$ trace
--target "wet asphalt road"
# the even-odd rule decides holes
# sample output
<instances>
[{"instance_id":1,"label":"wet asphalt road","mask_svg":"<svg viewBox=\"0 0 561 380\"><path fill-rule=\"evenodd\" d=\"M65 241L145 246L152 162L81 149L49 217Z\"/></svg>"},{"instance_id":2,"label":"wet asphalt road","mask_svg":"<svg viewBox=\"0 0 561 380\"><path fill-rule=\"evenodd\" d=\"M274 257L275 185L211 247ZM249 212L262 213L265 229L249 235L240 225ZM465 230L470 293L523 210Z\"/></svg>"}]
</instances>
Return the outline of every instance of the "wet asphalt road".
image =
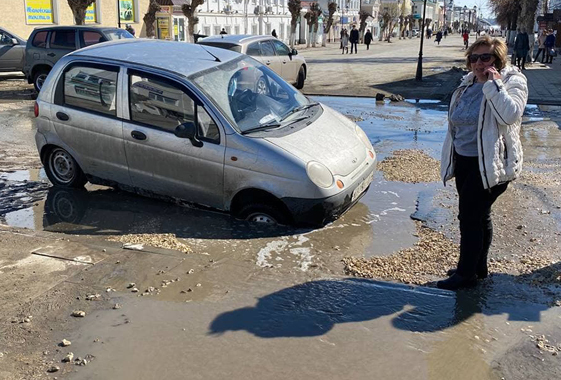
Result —
<instances>
[{"instance_id":1,"label":"wet asphalt road","mask_svg":"<svg viewBox=\"0 0 561 380\"><path fill-rule=\"evenodd\" d=\"M34 270L51 279L46 298L58 287L67 297L67 307L87 309L88 315L82 321L53 322L63 319L54 310L48 358L58 362L68 350L54 350L54 343L65 337L71 340L75 356L93 355L94 361L85 367L63 366L62 372L70 379L118 378L271 379L291 378L402 379L527 379L538 373L542 379L559 376L560 358L537 350L531 336L546 333L552 342L561 343L559 310L550 303L555 286L546 290L516 283L510 275L496 276L475 291L453 293L434 289L343 277L342 257L387 255L416 243L414 215L429 225L454 236L454 209L443 207L441 197L454 192L438 183L407 184L385 181L378 172L369 191L355 207L337 221L321 229L308 231L247 225L224 214L195 209L99 187L90 187L85 191L71 191L52 188L30 153L33 149L30 101L0 107L0 121L7 131L0 140L4 147L28 154L19 167L17 158L0 177L0 216L5 230L43 237L29 246L43 256L24 254L11 262L0 255L0 273ZM396 105L364 99L326 97L317 99L356 120L371 138L380 161L396 149L421 149L437 159L446 128L446 107L439 104L408 102ZM527 160L540 163L533 169L546 171L560 151L559 110L529 106L524 140ZM193 254L148 247L140 252L121 249L120 243L105 240L111 236L135 233L172 233L193 249ZM559 200L544 192L542 201L551 203L551 213L526 220L527 225L542 223L546 234L560 233ZM86 290L101 292L106 302L97 306L82 300ZM152 286L159 291L141 298L126 288L133 281L142 292ZM495 250L508 250L508 236L499 234ZM505 208L516 217L516 201L505 195ZM89 258L93 265L71 263L76 256ZM119 303L122 309L112 310L112 304ZM104 292L109 286L118 292Z\"/></svg>"}]
</instances>

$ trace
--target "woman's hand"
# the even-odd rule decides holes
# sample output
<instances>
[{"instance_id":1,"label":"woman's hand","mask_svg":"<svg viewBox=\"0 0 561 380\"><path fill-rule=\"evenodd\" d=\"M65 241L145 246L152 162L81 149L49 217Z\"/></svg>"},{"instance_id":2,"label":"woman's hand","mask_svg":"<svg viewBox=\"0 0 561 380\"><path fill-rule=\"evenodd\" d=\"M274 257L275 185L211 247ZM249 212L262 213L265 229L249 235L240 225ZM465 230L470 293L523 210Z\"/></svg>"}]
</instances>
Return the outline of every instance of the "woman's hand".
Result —
<instances>
[{"instance_id":1,"label":"woman's hand","mask_svg":"<svg viewBox=\"0 0 561 380\"><path fill-rule=\"evenodd\" d=\"M501 79L501 76L494 66L489 66L484 70L484 74L487 75L488 80L490 81L498 79Z\"/></svg>"}]
</instances>

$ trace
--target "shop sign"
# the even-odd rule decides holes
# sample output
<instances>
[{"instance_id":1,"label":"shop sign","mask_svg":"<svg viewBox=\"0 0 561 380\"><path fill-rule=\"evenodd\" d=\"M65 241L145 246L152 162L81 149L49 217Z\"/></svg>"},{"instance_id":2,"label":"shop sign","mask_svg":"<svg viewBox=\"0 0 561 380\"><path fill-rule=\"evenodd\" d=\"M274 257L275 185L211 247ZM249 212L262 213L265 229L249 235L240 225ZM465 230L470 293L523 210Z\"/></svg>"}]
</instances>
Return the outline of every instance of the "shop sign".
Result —
<instances>
[{"instance_id":1,"label":"shop sign","mask_svg":"<svg viewBox=\"0 0 561 380\"><path fill-rule=\"evenodd\" d=\"M159 12L157 13L172 13L172 7L170 6L161 6L161 8Z\"/></svg>"},{"instance_id":2,"label":"shop sign","mask_svg":"<svg viewBox=\"0 0 561 380\"><path fill-rule=\"evenodd\" d=\"M169 35L169 18L165 17L158 17L157 20L158 34L158 38L161 39L168 40L170 36Z\"/></svg>"},{"instance_id":3,"label":"shop sign","mask_svg":"<svg viewBox=\"0 0 561 380\"><path fill-rule=\"evenodd\" d=\"M134 9L134 0L118 0L119 2L120 20L126 22L134 22L135 20Z\"/></svg>"},{"instance_id":4,"label":"shop sign","mask_svg":"<svg viewBox=\"0 0 561 380\"><path fill-rule=\"evenodd\" d=\"M97 16L96 1L95 1L87 8L86 9L85 22L88 23L97 23Z\"/></svg>"},{"instance_id":5,"label":"shop sign","mask_svg":"<svg viewBox=\"0 0 561 380\"><path fill-rule=\"evenodd\" d=\"M25 6L26 18L27 24L50 24L54 23L53 14L53 7L52 0L27 0Z\"/></svg>"}]
</instances>

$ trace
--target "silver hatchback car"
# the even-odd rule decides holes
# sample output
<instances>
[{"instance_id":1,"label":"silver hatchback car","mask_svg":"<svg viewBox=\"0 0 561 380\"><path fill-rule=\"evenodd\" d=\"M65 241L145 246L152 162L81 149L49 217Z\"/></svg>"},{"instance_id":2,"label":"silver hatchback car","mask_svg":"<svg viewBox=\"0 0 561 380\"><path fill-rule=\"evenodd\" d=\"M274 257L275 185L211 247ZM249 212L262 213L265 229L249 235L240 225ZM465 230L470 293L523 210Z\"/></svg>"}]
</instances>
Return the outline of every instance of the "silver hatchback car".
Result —
<instances>
[{"instance_id":1,"label":"silver hatchback car","mask_svg":"<svg viewBox=\"0 0 561 380\"><path fill-rule=\"evenodd\" d=\"M86 182L119 187L145 194L157 194L229 212L242 219L259 222L321 225L339 216L359 200L371 183L376 164L376 155L368 137L356 124L335 111L304 96L266 66L246 56L224 49L154 40L125 40L92 46L64 56L49 73L35 106L37 121L36 143L48 177L55 186L82 187ZM264 83L265 92L256 89Z\"/></svg>"}]
</instances>

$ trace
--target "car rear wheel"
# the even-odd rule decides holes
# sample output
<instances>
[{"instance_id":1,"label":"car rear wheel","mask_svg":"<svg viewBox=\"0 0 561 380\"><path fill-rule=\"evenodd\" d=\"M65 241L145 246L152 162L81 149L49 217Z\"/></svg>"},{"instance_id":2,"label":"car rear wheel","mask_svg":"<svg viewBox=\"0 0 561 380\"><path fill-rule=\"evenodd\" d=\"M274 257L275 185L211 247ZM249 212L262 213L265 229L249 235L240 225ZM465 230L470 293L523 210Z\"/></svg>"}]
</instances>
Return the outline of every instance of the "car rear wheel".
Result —
<instances>
[{"instance_id":1,"label":"car rear wheel","mask_svg":"<svg viewBox=\"0 0 561 380\"><path fill-rule=\"evenodd\" d=\"M296 84L295 86L297 89L301 89L304 87L305 77L306 75L305 70L303 66L301 66L299 70L299 71Z\"/></svg>"},{"instance_id":2,"label":"car rear wheel","mask_svg":"<svg viewBox=\"0 0 561 380\"><path fill-rule=\"evenodd\" d=\"M282 210L278 210L278 209L270 205L263 203L255 203L253 204L249 204L241 208L237 216L241 219L251 222L255 223L259 223L271 225L285 225L289 223L289 219Z\"/></svg>"},{"instance_id":3,"label":"car rear wheel","mask_svg":"<svg viewBox=\"0 0 561 380\"><path fill-rule=\"evenodd\" d=\"M41 92L40 91L47 77L49 72L45 69L42 69L37 71L34 75L33 80L34 87L37 92Z\"/></svg>"},{"instance_id":4,"label":"car rear wheel","mask_svg":"<svg viewBox=\"0 0 561 380\"><path fill-rule=\"evenodd\" d=\"M83 172L73 157L64 149L57 147L52 149L47 153L45 163L45 171L50 181L56 186L71 188L79 188L83 187L87 180Z\"/></svg>"}]
</instances>

